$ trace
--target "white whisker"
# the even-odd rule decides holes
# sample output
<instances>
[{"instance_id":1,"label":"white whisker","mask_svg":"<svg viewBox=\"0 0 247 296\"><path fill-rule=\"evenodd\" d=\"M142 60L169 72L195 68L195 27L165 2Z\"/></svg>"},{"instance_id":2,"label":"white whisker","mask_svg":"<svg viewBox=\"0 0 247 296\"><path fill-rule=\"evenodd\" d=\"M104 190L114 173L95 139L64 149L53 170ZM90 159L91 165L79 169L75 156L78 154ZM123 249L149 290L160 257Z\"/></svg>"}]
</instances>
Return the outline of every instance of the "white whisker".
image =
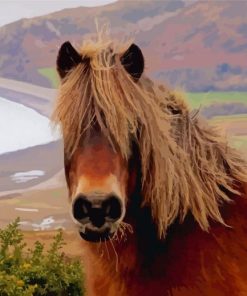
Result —
<instances>
[{"instance_id":1,"label":"white whisker","mask_svg":"<svg viewBox=\"0 0 247 296\"><path fill-rule=\"evenodd\" d=\"M106 240L104 240L105 247L107 251L108 260L110 260L110 256L107 244Z\"/></svg>"},{"instance_id":2,"label":"white whisker","mask_svg":"<svg viewBox=\"0 0 247 296\"><path fill-rule=\"evenodd\" d=\"M112 239L110 239L110 242L112 246L115 256L116 260L116 272L118 272L118 255L114 246Z\"/></svg>"}]
</instances>

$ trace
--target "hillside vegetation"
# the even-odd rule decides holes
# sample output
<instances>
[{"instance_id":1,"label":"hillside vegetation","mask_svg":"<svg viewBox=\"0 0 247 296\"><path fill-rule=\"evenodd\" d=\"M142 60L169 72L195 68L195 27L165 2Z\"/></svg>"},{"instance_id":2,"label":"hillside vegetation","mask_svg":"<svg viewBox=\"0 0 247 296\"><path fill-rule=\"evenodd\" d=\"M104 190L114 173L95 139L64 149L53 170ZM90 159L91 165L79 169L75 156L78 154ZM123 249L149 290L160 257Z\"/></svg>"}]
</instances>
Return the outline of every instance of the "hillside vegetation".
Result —
<instances>
[{"instance_id":1,"label":"hillside vegetation","mask_svg":"<svg viewBox=\"0 0 247 296\"><path fill-rule=\"evenodd\" d=\"M64 244L63 236L61 231L56 234L51 244L45 252L44 249L45 245L37 241L32 249L26 248L26 244L23 239L24 235L18 228L19 219L16 219L13 223L9 224L7 228L0 231L0 296L39 296L43 295L50 296L57 296L61 295L68 296L73 296L84 295L83 276L83 272L79 260L68 258L61 250Z\"/></svg>"},{"instance_id":2,"label":"hillside vegetation","mask_svg":"<svg viewBox=\"0 0 247 296\"><path fill-rule=\"evenodd\" d=\"M168 83L173 86L178 86L183 88L187 91L197 92L202 91L247 91L247 61L246 57L247 41L247 28L246 21L247 1L198 1L176 0L161 1L145 0L146 1L138 0L134 1L119 1L105 6L88 8L82 7L67 9L43 16L30 19L25 19L0 27L0 76L23 81L46 87L55 87L57 82L54 73L57 51L63 42L69 40L78 47L86 37L96 32L95 19L98 19L100 29L102 24L109 23L113 36L134 37L135 41L142 49L146 59L146 71L152 77Z\"/></svg>"}]
</instances>

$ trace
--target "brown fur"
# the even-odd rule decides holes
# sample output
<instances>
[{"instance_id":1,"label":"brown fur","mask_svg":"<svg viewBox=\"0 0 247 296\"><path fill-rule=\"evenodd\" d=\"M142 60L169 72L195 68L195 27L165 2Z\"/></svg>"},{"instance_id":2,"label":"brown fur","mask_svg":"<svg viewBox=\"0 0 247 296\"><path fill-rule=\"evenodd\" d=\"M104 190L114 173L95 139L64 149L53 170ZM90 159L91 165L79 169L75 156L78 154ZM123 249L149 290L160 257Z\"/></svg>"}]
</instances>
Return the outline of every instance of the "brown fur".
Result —
<instances>
[{"instance_id":1,"label":"brown fur","mask_svg":"<svg viewBox=\"0 0 247 296\"><path fill-rule=\"evenodd\" d=\"M91 128L96 122L112 147L126 162L132 156L132 141L137 144L140 157L140 168L136 167L130 172L130 179L141 169L141 188L136 193L138 202L130 206L125 220L133 226L136 235L127 235L127 242L116 243L116 251L118 255L118 273L116 273L113 258L115 251L111 246L112 242L105 243L105 254L101 259L99 253L102 248L88 243L83 243L85 248L89 295L239 295L247 289L244 279L247 272L246 254L244 245L247 241L244 234L245 227L240 227L244 220L244 210L240 207L246 208L246 201L238 198L237 205L225 204L232 200L233 195L243 191L242 183L247 182L247 165L238 153L228 145L226 140L197 116L192 115L184 101L178 95L163 87L157 85L143 75L137 83L133 81L121 64L120 59L122 53L126 50L126 46L117 47L111 40L100 40L93 44L85 44L79 52L88 58L88 62L79 64L66 77L61 85L58 99L52 119L61 125L64 141L66 163L70 162L81 141L90 135ZM214 221L209 234L200 230L209 230L209 220ZM234 226L233 230L221 225Z\"/></svg>"},{"instance_id":2,"label":"brown fur","mask_svg":"<svg viewBox=\"0 0 247 296\"><path fill-rule=\"evenodd\" d=\"M114 245L118 258L116 256L111 243L102 243L100 247L84 242L83 247L85 257L88 295L127 296L135 296L139 295L148 296L152 295L171 296L226 296L230 295L237 296L244 296L247 292L246 278L247 274L247 263L246 248L247 242L246 215L247 203L246 198L239 197L236 204L224 206L223 216L225 220L233 228L226 228L220 224L212 223L210 232L203 232L196 224L191 216L187 216L182 224L175 222L168 230L166 241L158 242L152 237L152 230L148 229L137 235L128 235L126 242L120 242L114 241Z\"/></svg>"}]
</instances>

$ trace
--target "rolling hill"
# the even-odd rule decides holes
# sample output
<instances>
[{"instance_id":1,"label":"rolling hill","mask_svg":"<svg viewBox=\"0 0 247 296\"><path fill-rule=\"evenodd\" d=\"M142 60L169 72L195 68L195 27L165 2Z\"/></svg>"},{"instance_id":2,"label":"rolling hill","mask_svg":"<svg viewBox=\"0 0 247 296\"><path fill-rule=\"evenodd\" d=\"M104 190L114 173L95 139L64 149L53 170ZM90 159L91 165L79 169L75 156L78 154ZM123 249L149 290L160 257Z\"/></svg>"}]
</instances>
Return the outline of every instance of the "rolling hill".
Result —
<instances>
[{"instance_id":1,"label":"rolling hill","mask_svg":"<svg viewBox=\"0 0 247 296\"><path fill-rule=\"evenodd\" d=\"M210 90L225 91L240 91L247 90L247 61L246 57L247 43L247 23L246 18L247 2L243 1L155 1L151 0L141 1L121 1L101 7L89 8L81 7L64 10L44 16L31 19L25 19L0 27L0 76L23 81L46 87L56 87L57 81L54 69L57 51L62 42L69 40L79 45L84 37L95 32L95 17L101 23L110 22L112 34L122 37L129 36L134 36L137 44L142 48L146 58L147 72L156 79L167 82L172 85L181 87L189 91L206 91Z\"/></svg>"}]
</instances>

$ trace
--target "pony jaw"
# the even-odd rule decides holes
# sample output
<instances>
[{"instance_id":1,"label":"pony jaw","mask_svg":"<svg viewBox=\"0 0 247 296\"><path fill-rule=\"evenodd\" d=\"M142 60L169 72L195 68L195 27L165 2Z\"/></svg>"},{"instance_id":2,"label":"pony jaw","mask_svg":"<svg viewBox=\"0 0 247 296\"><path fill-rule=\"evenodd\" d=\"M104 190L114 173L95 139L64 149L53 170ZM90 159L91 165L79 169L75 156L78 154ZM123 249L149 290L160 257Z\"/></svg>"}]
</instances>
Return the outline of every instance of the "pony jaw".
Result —
<instances>
[{"instance_id":1,"label":"pony jaw","mask_svg":"<svg viewBox=\"0 0 247 296\"><path fill-rule=\"evenodd\" d=\"M112 223L106 222L102 227L98 228L94 226L90 223L88 223L79 227L79 233L82 239L83 239L90 242L99 242L108 240L112 238L116 232L120 223L121 222Z\"/></svg>"}]
</instances>

